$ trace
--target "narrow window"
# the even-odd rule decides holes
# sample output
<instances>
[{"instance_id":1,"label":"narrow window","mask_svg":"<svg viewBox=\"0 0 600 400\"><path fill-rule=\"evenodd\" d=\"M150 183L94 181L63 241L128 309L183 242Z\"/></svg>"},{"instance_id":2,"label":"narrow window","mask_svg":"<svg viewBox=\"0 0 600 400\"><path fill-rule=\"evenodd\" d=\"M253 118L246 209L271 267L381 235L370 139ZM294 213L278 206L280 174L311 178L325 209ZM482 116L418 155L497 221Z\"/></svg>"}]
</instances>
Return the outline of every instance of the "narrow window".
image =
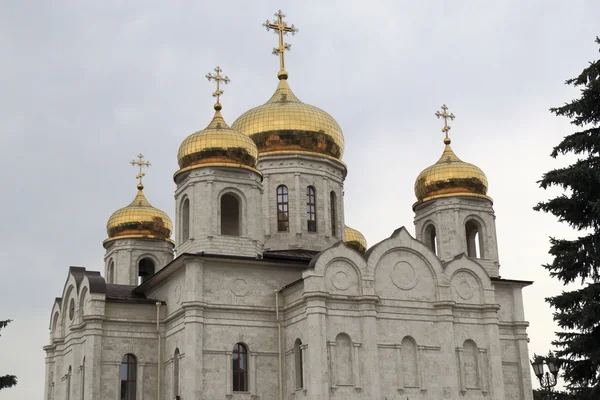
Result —
<instances>
[{"instance_id":1,"label":"narrow window","mask_svg":"<svg viewBox=\"0 0 600 400\"><path fill-rule=\"evenodd\" d=\"M465 224L465 228L467 245L467 256L475 258L484 258L483 249L483 242L479 224L471 219Z\"/></svg>"},{"instance_id":2,"label":"narrow window","mask_svg":"<svg viewBox=\"0 0 600 400\"><path fill-rule=\"evenodd\" d=\"M277 218L278 226L277 230L280 232L285 232L289 231L289 209L288 188L284 185L280 185L277 189Z\"/></svg>"},{"instance_id":3,"label":"narrow window","mask_svg":"<svg viewBox=\"0 0 600 400\"><path fill-rule=\"evenodd\" d=\"M114 276L115 271L114 270L114 261L112 260L110 260L107 273L107 283L111 284L115 283L114 280L115 279Z\"/></svg>"},{"instance_id":4,"label":"narrow window","mask_svg":"<svg viewBox=\"0 0 600 400\"><path fill-rule=\"evenodd\" d=\"M176 397L180 395L179 375L179 363L180 353L178 348L176 348L173 359L173 391L174 397Z\"/></svg>"},{"instance_id":5,"label":"narrow window","mask_svg":"<svg viewBox=\"0 0 600 400\"><path fill-rule=\"evenodd\" d=\"M139 285L147 281L155 272L155 264L151 259L147 258L143 258L138 265L138 285Z\"/></svg>"},{"instance_id":6,"label":"narrow window","mask_svg":"<svg viewBox=\"0 0 600 400\"><path fill-rule=\"evenodd\" d=\"M240 236L240 223L239 219L240 215L240 205L237 197L231 194L224 194L221 198L221 235Z\"/></svg>"},{"instance_id":7,"label":"narrow window","mask_svg":"<svg viewBox=\"0 0 600 400\"><path fill-rule=\"evenodd\" d=\"M314 187L308 186L306 192L307 200L307 228L308 232L317 232L316 217L316 195Z\"/></svg>"},{"instance_id":8,"label":"narrow window","mask_svg":"<svg viewBox=\"0 0 600 400\"><path fill-rule=\"evenodd\" d=\"M296 389L300 389L304 387L303 382L303 351L301 347L302 343L300 339L296 339L294 346L295 367L296 385Z\"/></svg>"},{"instance_id":9,"label":"narrow window","mask_svg":"<svg viewBox=\"0 0 600 400\"><path fill-rule=\"evenodd\" d=\"M181 210L181 224L182 228L181 235L181 243L183 243L189 239L190 235L190 208L189 199L186 198L183 203Z\"/></svg>"},{"instance_id":10,"label":"narrow window","mask_svg":"<svg viewBox=\"0 0 600 400\"><path fill-rule=\"evenodd\" d=\"M330 191L330 200L331 222L331 234L334 238L335 237L337 232L336 233L337 218L336 220L337 212L336 208L337 204L336 199L336 195L334 191Z\"/></svg>"},{"instance_id":11,"label":"narrow window","mask_svg":"<svg viewBox=\"0 0 600 400\"><path fill-rule=\"evenodd\" d=\"M121 386L120 391L120 400L136 400L136 370L137 364L135 356L128 354L123 357L120 368L120 382Z\"/></svg>"},{"instance_id":12,"label":"narrow window","mask_svg":"<svg viewBox=\"0 0 600 400\"><path fill-rule=\"evenodd\" d=\"M71 380L72 370L71 366L69 366L68 371L66 378L66 397L65 395L66 400L69 400L70 398L71 386Z\"/></svg>"},{"instance_id":13,"label":"narrow window","mask_svg":"<svg viewBox=\"0 0 600 400\"><path fill-rule=\"evenodd\" d=\"M81 368L81 400L85 400L85 356L84 356Z\"/></svg>"},{"instance_id":14,"label":"narrow window","mask_svg":"<svg viewBox=\"0 0 600 400\"><path fill-rule=\"evenodd\" d=\"M436 255L438 254L437 249L436 234L436 230L434 225L431 224L426 227L424 234L424 241L428 248L429 247Z\"/></svg>"},{"instance_id":15,"label":"narrow window","mask_svg":"<svg viewBox=\"0 0 600 400\"><path fill-rule=\"evenodd\" d=\"M248 391L248 354L246 346L238 342L233 349L232 360L233 366L232 370L233 374L233 392L243 392Z\"/></svg>"}]
</instances>

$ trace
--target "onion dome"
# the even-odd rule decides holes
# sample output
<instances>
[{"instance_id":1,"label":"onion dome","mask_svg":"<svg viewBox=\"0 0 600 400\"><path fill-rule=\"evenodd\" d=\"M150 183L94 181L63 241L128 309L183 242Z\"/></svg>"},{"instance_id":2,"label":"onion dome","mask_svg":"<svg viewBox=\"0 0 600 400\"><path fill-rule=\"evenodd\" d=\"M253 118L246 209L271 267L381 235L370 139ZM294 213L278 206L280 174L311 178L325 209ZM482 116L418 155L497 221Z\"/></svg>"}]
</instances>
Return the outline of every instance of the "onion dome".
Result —
<instances>
[{"instance_id":1,"label":"onion dome","mask_svg":"<svg viewBox=\"0 0 600 400\"><path fill-rule=\"evenodd\" d=\"M441 197L456 196L482 197L491 200L487 195L488 183L486 176L480 168L472 164L464 162L457 157L450 146L451 140L447 136L444 140L445 148L441 157L436 163L422 171L417 178L414 187L415 194L418 200L418 203Z\"/></svg>"},{"instance_id":2,"label":"onion dome","mask_svg":"<svg viewBox=\"0 0 600 400\"><path fill-rule=\"evenodd\" d=\"M350 227L345 226L345 241L347 245L361 253L365 252L367 248L367 241L362 233Z\"/></svg>"},{"instance_id":3,"label":"onion dome","mask_svg":"<svg viewBox=\"0 0 600 400\"><path fill-rule=\"evenodd\" d=\"M257 147L249 137L229 127L223 118L220 111L222 107L220 103L216 103L214 117L210 123L205 129L192 134L185 139L179 147L178 158L179 170L175 175L187 170L204 166L231 166L244 168L255 169L257 164L258 154Z\"/></svg>"},{"instance_id":4,"label":"onion dome","mask_svg":"<svg viewBox=\"0 0 600 400\"><path fill-rule=\"evenodd\" d=\"M169 241L173 227L171 220L166 213L152 206L145 197L143 191L144 186L141 183L137 185L138 191L134 199L129 205L114 212L109 219L107 223L107 230L108 238L104 243L123 238L141 238L165 240Z\"/></svg>"},{"instance_id":5,"label":"onion dome","mask_svg":"<svg viewBox=\"0 0 600 400\"><path fill-rule=\"evenodd\" d=\"M291 90L287 81L287 72L283 71L278 74L280 81L275 93L267 102L244 113L233 123L232 128L252 138L257 147L260 154L279 153L307 153L327 156L340 160L343 154L344 146L344 139L342 131L336 120L326 112L314 106L301 102Z\"/></svg>"}]
</instances>

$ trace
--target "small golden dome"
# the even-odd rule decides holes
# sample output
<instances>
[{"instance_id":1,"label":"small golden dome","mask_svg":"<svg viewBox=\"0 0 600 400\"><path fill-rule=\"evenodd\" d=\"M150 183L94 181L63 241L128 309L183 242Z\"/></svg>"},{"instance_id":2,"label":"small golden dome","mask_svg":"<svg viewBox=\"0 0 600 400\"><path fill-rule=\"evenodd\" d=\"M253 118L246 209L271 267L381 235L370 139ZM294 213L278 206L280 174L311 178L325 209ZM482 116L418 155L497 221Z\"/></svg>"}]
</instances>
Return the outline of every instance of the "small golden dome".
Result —
<instances>
[{"instance_id":1,"label":"small golden dome","mask_svg":"<svg viewBox=\"0 0 600 400\"><path fill-rule=\"evenodd\" d=\"M367 241L362 233L350 227L345 226L345 241L347 245L360 252L363 253L367 250Z\"/></svg>"},{"instance_id":2,"label":"small golden dome","mask_svg":"<svg viewBox=\"0 0 600 400\"><path fill-rule=\"evenodd\" d=\"M220 113L221 106L218 102L215 106L215 114L211 122L205 129L192 134L185 139L180 146L178 153L178 162L180 169L175 175L186 170L209 165L228 165L240 167L248 167L252 169L256 168L258 153L257 147L249 137L229 127Z\"/></svg>"},{"instance_id":3,"label":"small golden dome","mask_svg":"<svg viewBox=\"0 0 600 400\"><path fill-rule=\"evenodd\" d=\"M254 108L244 113L233 123L232 128L250 137L256 144L260 154L283 151L296 153L300 152L324 155L338 159L342 158L344 147L344 138L341 128L334 118L326 112L314 106L306 104L300 101L291 90L287 81L287 74L279 74L280 81L276 91L271 98L263 105Z\"/></svg>"},{"instance_id":4,"label":"small golden dome","mask_svg":"<svg viewBox=\"0 0 600 400\"><path fill-rule=\"evenodd\" d=\"M109 219L107 223L107 230L108 238L104 243L122 238L143 238L169 240L173 227L170 219L166 213L154 207L148 202L143 193L143 185L138 183L138 192L131 204L114 212Z\"/></svg>"},{"instance_id":5,"label":"small golden dome","mask_svg":"<svg viewBox=\"0 0 600 400\"><path fill-rule=\"evenodd\" d=\"M439 197L456 196L464 196L481 197L489 199L486 195L488 187L488 182L486 176L480 168L472 164L464 162L457 157L450 147L451 140L447 138L443 141L446 145L443 153L441 157L436 163L422 171L415 181L414 190L419 203Z\"/></svg>"}]
</instances>

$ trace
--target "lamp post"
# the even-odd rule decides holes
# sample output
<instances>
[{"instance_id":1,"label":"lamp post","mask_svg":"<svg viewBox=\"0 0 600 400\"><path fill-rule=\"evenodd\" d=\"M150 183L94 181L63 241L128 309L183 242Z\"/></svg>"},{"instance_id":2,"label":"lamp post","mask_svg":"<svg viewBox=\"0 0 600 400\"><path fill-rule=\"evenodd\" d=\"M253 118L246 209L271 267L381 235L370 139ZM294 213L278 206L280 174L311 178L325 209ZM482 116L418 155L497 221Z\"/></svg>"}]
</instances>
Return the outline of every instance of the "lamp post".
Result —
<instances>
[{"instance_id":1,"label":"lamp post","mask_svg":"<svg viewBox=\"0 0 600 400\"><path fill-rule=\"evenodd\" d=\"M551 395L552 389L557 383L557 378L559 370L558 366L553 359L549 358L538 357L534 353L534 357L531 362L534 372L540 383L541 387L548 391L548 399L551 399ZM544 371L544 364L546 364L548 371Z\"/></svg>"}]
</instances>

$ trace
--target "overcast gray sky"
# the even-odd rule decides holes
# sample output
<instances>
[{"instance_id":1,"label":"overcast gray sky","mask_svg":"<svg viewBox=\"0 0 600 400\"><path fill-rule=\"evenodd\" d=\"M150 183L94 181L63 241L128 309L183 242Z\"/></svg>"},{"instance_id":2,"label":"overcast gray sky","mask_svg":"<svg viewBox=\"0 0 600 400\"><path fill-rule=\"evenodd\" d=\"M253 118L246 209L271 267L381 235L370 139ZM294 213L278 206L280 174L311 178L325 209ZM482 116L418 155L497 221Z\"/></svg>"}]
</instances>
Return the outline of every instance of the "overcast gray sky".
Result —
<instances>
[{"instance_id":1,"label":"overcast gray sky","mask_svg":"<svg viewBox=\"0 0 600 400\"><path fill-rule=\"evenodd\" d=\"M44 388L44 353L53 298L60 295L70 264L103 271L105 223L113 211L129 203L135 194L135 172L128 162L141 151L153 165L145 181L148 200L174 217L173 180L178 146L187 135L206 126L212 115L212 87L203 76L219 64L232 81L222 98L224 118L231 124L243 111L267 101L277 85L278 60L270 52L277 39L260 25L281 7L301 32L287 40L293 45L286 57L290 85L300 100L323 108L336 118L345 133L346 148L343 160L348 166L345 196L346 223L362 231L372 245L404 225L413 233L413 183L420 171L437 160L443 149L441 123L433 114L445 102L456 116L451 133L456 155L481 167L489 179L489 194L495 201L502 277L536 281L525 292L526 317L530 320L530 352L546 353L556 328L543 298L562 291L561 285L548 277L541 264L548 262L548 235L574 236L553 217L532 211L533 205L553 194L537 188L536 182L546 170L566 164L566 160L552 160L548 154L563 136L573 131L567 120L552 116L547 109L578 96L577 91L562 84L599 56L594 37L599 34L600 1L576 1L372 1L122 1L3 1L0 7L0 161L1 204L0 257L0 318L14 318L0 338L0 372L19 375L18 388L0 392L0 398L41 399Z\"/></svg>"}]
</instances>

